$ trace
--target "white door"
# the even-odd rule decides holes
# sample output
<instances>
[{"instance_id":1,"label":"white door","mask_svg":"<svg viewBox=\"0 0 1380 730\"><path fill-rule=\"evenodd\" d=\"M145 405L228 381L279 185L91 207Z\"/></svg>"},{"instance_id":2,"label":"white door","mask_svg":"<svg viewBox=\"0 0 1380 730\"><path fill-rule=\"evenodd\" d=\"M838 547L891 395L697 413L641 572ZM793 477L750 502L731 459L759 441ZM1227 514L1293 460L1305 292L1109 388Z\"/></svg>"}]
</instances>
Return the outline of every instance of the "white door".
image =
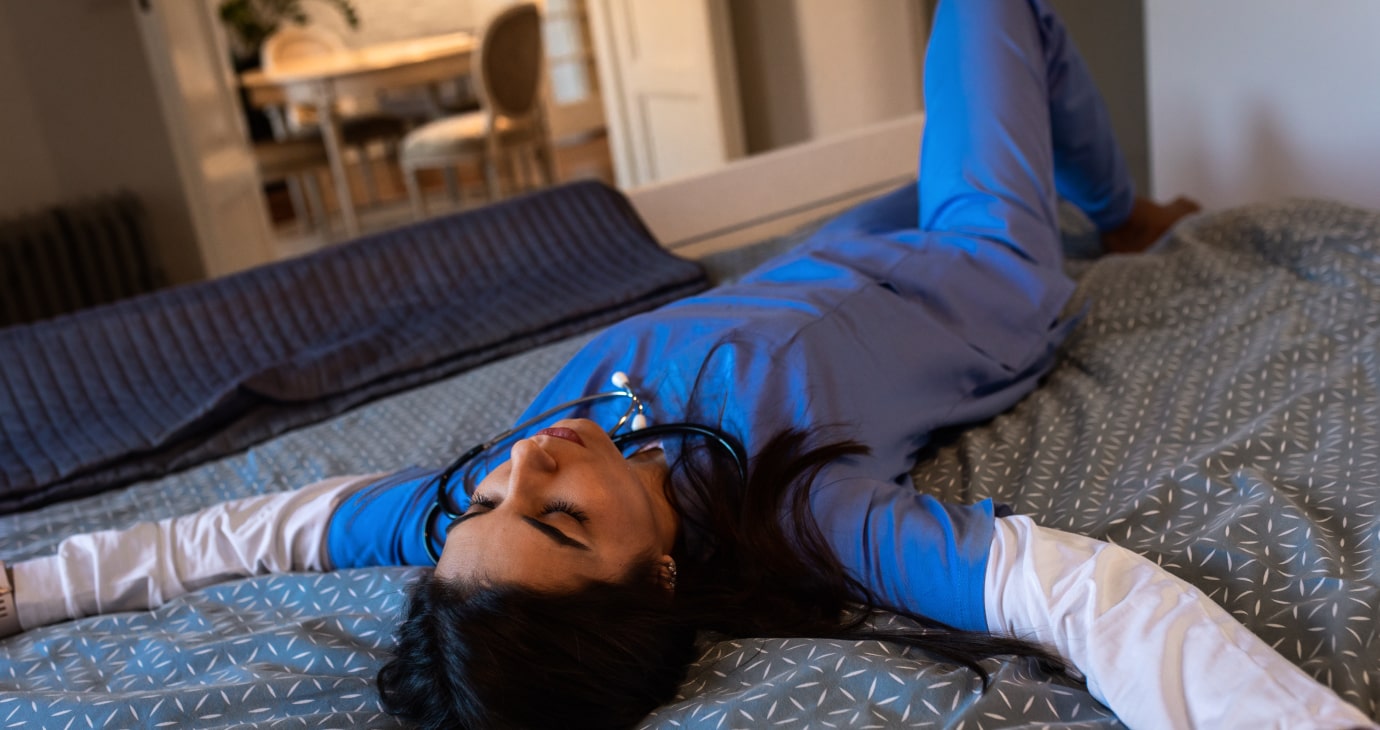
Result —
<instances>
[{"instance_id":1,"label":"white door","mask_svg":"<svg viewBox=\"0 0 1380 730\"><path fill-rule=\"evenodd\" d=\"M682 0L647 2L643 0L589 0L589 10L618 186L626 189L709 170L743 154L744 140L727 0Z\"/></svg>"},{"instance_id":2,"label":"white door","mask_svg":"<svg viewBox=\"0 0 1380 730\"><path fill-rule=\"evenodd\" d=\"M217 0L140 0L137 4L140 29L181 179L184 197L192 218L206 275L213 278L274 260L271 232L262 198L262 188L240 108L229 53L217 19Z\"/></svg>"},{"instance_id":3,"label":"white door","mask_svg":"<svg viewBox=\"0 0 1380 730\"><path fill-rule=\"evenodd\" d=\"M604 107L597 76L594 52L585 0L545 0L544 26L548 76L548 121L553 139L580 137L606 129Z\"/></svg>"}]
</instances>

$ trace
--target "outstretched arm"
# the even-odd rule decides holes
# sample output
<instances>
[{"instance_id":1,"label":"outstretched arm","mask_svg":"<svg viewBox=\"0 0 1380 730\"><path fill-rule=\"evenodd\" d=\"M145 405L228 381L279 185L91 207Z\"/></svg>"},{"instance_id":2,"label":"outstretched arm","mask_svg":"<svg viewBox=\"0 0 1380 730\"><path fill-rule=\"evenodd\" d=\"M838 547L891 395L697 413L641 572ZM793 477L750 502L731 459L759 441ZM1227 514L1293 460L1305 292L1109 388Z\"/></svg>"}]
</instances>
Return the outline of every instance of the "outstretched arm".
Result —
<instances>
[{"instance_id":1,"label":"outstretched arm","mask_svg":"<svg viewBox=\"0 0 1380 730\"><path fill-rule=\"evenodd\" d=\"M1345 728L1376 727L1368 718L1277 653L1193 587L1132 552L1109 543L1038 526L1025 516L998 519L986 575L986 607L989 629L1046 644L1084 673L1089 691L1131 728Z\"/></svg>"},{"instance_id":2,"label":"outstretched arm","mask_svg":"<svg viewBox=\"0 0 1380 730\"><path fill-rule=\"evenodd\" d=\"M346 496L379 479L380 475L330 478L293 491L251 497L220 504L195 513L154 522L143 522L123 530L109 530L70 537L63 541L54 555L13 564L11 568L19 622L23 630L95 614L153 608L187 592L233 578L274 572L330 570L325 544L326 532L334 509Z\"/></svg>"}]
</instances>

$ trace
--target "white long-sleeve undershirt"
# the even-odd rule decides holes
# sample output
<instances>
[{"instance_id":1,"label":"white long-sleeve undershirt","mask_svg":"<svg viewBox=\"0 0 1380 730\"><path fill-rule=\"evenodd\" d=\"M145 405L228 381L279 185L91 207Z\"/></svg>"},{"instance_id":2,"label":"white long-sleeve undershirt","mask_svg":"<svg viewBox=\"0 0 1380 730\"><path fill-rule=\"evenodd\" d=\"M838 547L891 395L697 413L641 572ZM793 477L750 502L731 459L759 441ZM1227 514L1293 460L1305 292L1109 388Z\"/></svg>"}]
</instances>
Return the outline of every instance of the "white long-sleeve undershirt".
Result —
<instances>
[{"instance_id":1,"label":"white long-sleeve undershirt","mask_svg":"<svg viewBox=\"0 0 1380 730\"><path fill-rule=\"evenodd\" d=\"M345 497L383 476L378 474L327 479L293 491L261 495L222 503L188 515L137 524L124 530L108 530L69 537L61 542L55 555L12 564L17 614L24 630L90 615L153 608L192 590L236 578L269 573L329 570L325 539L331 514Z\"/></svg>"},{"instance_id":2,"label":"white long-sleeve undershirt","mask_svg":"<svg viewBox=\"0 0 1380 730\"><path fill-rule=\"evenodd\" d=\"M1356 728L1376 726L1357 709L1290 663L1192 586L1129 550L1098 540L1038 526L1027 517L998 518L985 581L986 609L990 628L1051 647L1085 675L1089 691L1131 728L1195 728L1264 730L1268 728Z\"/></svg>"}]
</instances>

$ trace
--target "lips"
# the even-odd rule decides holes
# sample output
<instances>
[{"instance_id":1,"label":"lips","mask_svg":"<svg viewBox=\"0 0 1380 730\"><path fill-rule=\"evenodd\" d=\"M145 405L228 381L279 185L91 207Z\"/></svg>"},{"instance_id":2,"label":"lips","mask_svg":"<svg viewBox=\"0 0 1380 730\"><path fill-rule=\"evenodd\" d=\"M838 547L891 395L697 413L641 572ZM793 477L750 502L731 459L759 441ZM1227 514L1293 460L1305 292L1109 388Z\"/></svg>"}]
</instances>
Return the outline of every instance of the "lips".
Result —
<instances>
[{"instance_id":1,"label":"lips","mask_svg":"<svg viewBox=\"0 0 1380 730\"><path fill-rule=\"evenodd\" d=\"M534 435L544 435L569 441L583 447L584 443L578 434L573 429L562 427L552 427L540 430Z\"/></svg>"}]
</instances>

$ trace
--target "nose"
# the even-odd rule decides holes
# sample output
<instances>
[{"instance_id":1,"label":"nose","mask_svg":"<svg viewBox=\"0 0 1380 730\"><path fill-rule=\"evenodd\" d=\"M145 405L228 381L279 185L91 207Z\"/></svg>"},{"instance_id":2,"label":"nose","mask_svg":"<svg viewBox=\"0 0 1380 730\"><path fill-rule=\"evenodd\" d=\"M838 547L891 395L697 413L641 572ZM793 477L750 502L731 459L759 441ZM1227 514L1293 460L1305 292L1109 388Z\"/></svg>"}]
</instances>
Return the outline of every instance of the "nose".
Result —
<instances>
[{"instance_id":1,"label":"nose","mask_svg":"<svg viewBox=\"0 0 1380 730\"><path fill-rule=\"evenodd\" d=\"M557 471L558 466L553 456L544 450L534 439L523 439L514 444L510 451L510 461L509 490L512 496L520 496L524 493L530 494L535 491L540 491L541 487L548 480L544 479Z\"/></svg>"}]
</instances>

